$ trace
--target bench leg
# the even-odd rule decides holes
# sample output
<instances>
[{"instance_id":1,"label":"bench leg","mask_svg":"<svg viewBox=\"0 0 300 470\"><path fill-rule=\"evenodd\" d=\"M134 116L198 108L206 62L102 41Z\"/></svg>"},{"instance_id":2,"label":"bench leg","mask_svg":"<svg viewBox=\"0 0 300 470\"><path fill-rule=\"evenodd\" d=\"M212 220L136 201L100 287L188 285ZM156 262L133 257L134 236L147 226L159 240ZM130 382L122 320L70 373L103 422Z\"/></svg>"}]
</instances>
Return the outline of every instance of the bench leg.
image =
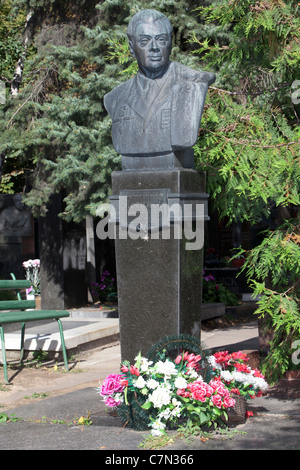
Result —
<instances>
[{"instance_id":1,"label":"bench leg","mask_svg":"<svg viewBox=\"0 0 300 470\"><path fill-rule=\"evenodd\" d=\"M23 364L24 352L24 345L25 329L25 324L23 321L21 329L21 342L20 355L20 359L21 365Z\"/></svg>"},{"instance_id":2,"label":"bench leg","mask_svg":"<svg viewBox=\"0 0 300 470\"><path fill-rule=\"evenodd\" d=\"M7 370L6 354L5 345L4 332L3 327L4 326L0 325L1 342L2 352L3 364L5 383L8 384L9 384Z\"/></svg>"},{"instance_id":3,"label":"bench leg","mask_svg":"<svg viewBox=\"0 0 300 470\"><path fill-rule=\"evenodd\" d=\"M67 355L65 346L64 337L63 329L62 324L60 319L57 319L58 324L60 333L61 341L63 356L65 367L65 368L67 371L69 370L68 367Z\"/></svg>"}]
</instances>

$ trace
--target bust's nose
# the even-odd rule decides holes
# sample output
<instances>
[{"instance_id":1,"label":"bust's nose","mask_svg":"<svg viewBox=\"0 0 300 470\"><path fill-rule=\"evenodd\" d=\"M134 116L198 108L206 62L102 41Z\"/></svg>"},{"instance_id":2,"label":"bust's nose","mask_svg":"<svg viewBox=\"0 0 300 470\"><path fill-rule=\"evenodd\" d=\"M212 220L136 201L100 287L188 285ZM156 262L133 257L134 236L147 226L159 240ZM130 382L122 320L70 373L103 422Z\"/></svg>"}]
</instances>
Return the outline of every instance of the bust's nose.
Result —
<instances>
[{"instance_id":1,"label":"bust's nose","mask_svg":"<svg viewBox=\"0 0 300 470\"><path fill-rule=\"evenodd\" d=\"M155 39L152 39L150 46L150 51L159 52L160 49L159 48L157 43Z\"/></svg>"}]
</instances>

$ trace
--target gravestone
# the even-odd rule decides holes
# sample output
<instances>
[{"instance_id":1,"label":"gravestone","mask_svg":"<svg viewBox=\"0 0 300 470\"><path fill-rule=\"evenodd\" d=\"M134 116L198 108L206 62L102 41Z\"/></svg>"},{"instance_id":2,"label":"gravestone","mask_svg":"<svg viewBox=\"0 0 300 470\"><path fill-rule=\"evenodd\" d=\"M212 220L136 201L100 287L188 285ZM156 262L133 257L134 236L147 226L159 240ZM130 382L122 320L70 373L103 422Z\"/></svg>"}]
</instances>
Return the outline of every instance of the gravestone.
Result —
<instances>
[{"instance_id":1,"label":"gravestone","mask_svg":"<svg viewBox=\"0 0 300 470\"><path fill-rule=\"evenodd\" d=\"M112 119L112 136L114 148L122 155L122 171L112 173L112 188L110 226L115 239L121 348L121 358L133 361L140 349L144 355L162 336L186 333L200 338L203 256L203 222L208 219L205 175L194 170L194 159L192 147L196 142L208 87L216 79L213 73L194 70L169 60L172 44L172 27L166 16L154 10L142 10L133 17L128 26L129 47L139 66L138 74L120 85L105 96L104 104Z\"/></svg>"},{"instance_id":2,"label":"gravestone","mask_svg":"<svg viewBox=\"0 0 300 470\"><path fill-rule=\"evenodd\" d=\"M9 195L6 194L0 195L0 276L5 279L11 279L10 273L14 273L17 278L21 279L25 277L25 272L22 265L23 261L31 258L35 258L34 229L34 224L30 208L26 207L22 202L22 194Z\"/></svg>"},{"instance_id":3,"label":"gravestone","mask_svg":"<svg viewBox=\"0 0 300 470\"><path fill-rule=\"evenodd\" d=\"M41 285L41 295L42 309L69 309L84 306L87 302L86 256L86 230L85 223L78 224L65 222L58 215L63 210L63 204L60 194L52 196L46 216L39 219L39 233Z\"/></svg>"}]
</instances>

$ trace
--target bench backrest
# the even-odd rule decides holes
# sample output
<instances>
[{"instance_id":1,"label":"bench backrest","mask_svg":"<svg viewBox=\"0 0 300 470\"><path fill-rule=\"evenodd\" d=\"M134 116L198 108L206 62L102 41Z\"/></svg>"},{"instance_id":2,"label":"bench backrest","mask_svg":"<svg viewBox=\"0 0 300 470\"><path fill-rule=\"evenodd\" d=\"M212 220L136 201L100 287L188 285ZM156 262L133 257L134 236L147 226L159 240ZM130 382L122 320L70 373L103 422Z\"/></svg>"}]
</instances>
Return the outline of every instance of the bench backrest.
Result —
<instances>
[{"instance_id":1,"label":"bench backrest","mask_svg":"<svg viewBox=\"0 0 300 470\"><path fill-rule=\"evenodd\" d=\"M0 301L0 311L7 310L22 310L35 308L35 300L22 300L20 295L18 291L19 289L23 289L30 288L31 284L29 280L18 280L12 279L14 280L0 280L0 290L11 290L13 289L17 291L17 296L18 300L8 300Z\"/></svg>"}]
</instances>

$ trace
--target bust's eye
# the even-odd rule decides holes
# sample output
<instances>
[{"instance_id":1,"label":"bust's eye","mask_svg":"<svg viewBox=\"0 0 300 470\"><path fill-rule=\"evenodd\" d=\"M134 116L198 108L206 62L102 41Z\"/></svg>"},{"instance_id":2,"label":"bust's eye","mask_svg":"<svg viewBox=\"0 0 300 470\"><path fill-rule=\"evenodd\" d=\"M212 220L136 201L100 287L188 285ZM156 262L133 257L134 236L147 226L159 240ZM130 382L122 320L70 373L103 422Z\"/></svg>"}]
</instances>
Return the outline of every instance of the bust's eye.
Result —
<instances>
[{"instance_id":1,"label":"bust's eye","mask_svg":"<svg viewBox=\"0 0 300 470\"><path fill-rule=\"evenodd\" d=\"M165 45L167 42L167 38L163 37L159 37L157 40L157 42L161 45Z\"/></svg>"},{"instance_id":2,"label":"bust's eye","mask_svg":"<svg viewBox=\"0 0 300 470\"><path fill-rule=\"evenodd\" d=\"M149 40L148 38L142 38L139 42L139 44L143 47L144 47L148 44Z\"/></svg>"}]
</instances>

